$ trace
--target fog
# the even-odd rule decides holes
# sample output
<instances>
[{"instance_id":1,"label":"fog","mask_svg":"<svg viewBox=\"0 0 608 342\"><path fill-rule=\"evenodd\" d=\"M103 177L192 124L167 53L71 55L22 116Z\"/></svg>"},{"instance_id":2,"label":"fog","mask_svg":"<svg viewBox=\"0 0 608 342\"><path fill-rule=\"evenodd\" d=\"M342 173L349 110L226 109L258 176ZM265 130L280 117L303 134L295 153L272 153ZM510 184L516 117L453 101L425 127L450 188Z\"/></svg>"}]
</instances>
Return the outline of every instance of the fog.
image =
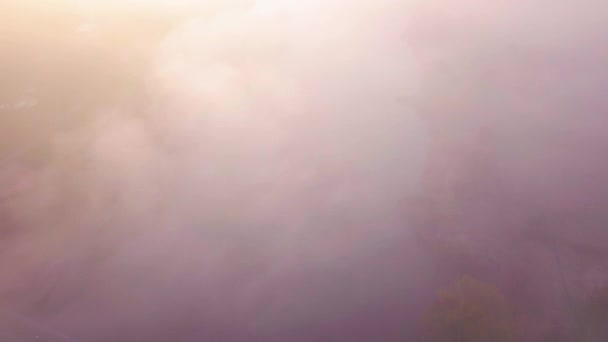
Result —
<instances>
[{"instance_id":1,"label":"fog","mask_svg":"<svg viewBox=\"0 0 608 342\"><path fill-rule=\"evenodd\" d=\"M507 305L514 332L505 341L604 341L606 331L593 328L606 322L607 306L595 298L608 288L607 182L605 93L608 89L608 5L598 1L462 1L451 3L416 0L291 1L285 0L147 2L143 1L5 0L0 25L0 234L0 337L8 341L504 341L493 335L436 335L441 295L462 277L489 285ZM490 323L472 320L475 329Z\"/></svg>"}]
</instances>

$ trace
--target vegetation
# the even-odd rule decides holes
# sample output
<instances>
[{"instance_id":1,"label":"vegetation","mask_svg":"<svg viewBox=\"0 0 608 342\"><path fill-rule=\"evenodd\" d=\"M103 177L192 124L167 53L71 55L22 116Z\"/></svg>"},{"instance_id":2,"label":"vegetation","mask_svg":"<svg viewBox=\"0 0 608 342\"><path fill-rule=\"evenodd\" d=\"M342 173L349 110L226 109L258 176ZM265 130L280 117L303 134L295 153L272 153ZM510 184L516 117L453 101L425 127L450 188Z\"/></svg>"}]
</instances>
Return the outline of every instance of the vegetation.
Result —
<instances>
[{"instance_id":1,"label":"vegetation","mask_svg":"<svg viewBox=\"0 0 608 342\"><path fill-rule=\"evenodd\" d=\"M505 299L494 286L481 282L469 277L463 277L448 289L442 290L426 317L428 328L428 341L439 342L506 342L515 340L515 324L512 311Z\"/></svg>"},{"instance_id":2,"label":"vegetation","mask_svg":"<svg viewBox=\"0 0 608 342\"><path fill-rule=\"evenodd\" d=\"M589 298L587 298L584 304L584 318L583 333L589 342L593 342L608 341L608 288L601 288L593 293Z\"/></svg>"},{"instance_id":3,"label":"vegetation","mask_svg":"<svg viewBox=\"0 0 608 342\"><path fill-rule=\"evenodd\" d=\"M250 168L232 167L233 156L224 148L207 147L192 157L170 156L152 165L159 168L111 183L102 170L94 170L91 155L77 135L72 142L70 133L93 126L116 108L123 109L134 117L155 111L159 97L150 86L150 71L155 65L158 47L162 46L167 33L191 14L183 13L111 11L90 16L78 11L37 9L43 1L14 0L3 12L0 34L6 38L0 46L1 83L0 88L0 227L4 268L2 284L10 284L14 268L14 283L29 280L18 295L3 295L12 301L37 302L33 312L52 312L59 302L95 282L99 266L118 249L117 236L152 225L154 229L180 222L170 229L182 235L179 225L187 226L186 238L201 236L198 225L217 226L224 235L224 225L257 237L231 240L217 249L218 269L236 263L245 276L230 270L226 288L255 279L251 288L279 285L271 292L287 289L285 297L308 301L326 289L308 289L315 281L344 291L344 298L353 298L352 303L336 316L344 316L351 337L354 330L386 320L406 331L403 340L418 342L411 335L422 335L427 342L512 342L517 341L608 342L608 286L592 291L582 278L592 272L607 274L608 213L603 206L608 188L602 177L608 174L608 164L601 157L606 150L604 113L578 108L592 101L591 90L602 92L607 88L592 83L586 88L579 76L569 81L566 70L574 75L591 75L590 70L581 71L572 63L594 57L600 59L605 53L590 53L577 42L575 50L586 52L571 59L563 48L564 60L536 66L525 72L539 72L533 82L512 78L524 73L500 69L502 65L510 65L511 59L497 63L499 56L533 56L543 61L541 51L530 54L528 49L500 43L500 49L485 51L490 54L488 66L475 63L479 79L466 80L468 60L478 55L471 47L460 56L453 52L438 69L437 89L425 91L429 97L417 113L428 122L431 142L420 192L408 198L395 184L395 201L374 201L375 192L382 193L371 182L369 195L361 190L361 199L339 194L337 202L344 203L344 210L333 211L322 199L331 198L331 188L339 181L347 188L360 181L385 177L388 183L401 184L388 163L376 168L343 167L348 172L334 172L324 181L322 172L315 169L316 154L328 154L328 165L333 165L335 154L307 145L318 134L309 128L296 129L295 148L285 147L285 161L263 157ZM265 171L266 165L276 163L280 180L276 189L292 181L307 184L309 179L328 185L327 190L310 186L281 197L269 189L267 206L265 193L249 191L237 181ZM329 228L315 247L311 262L298 263L305 257L290 255L292 246L281 239L263 239L256 234L261 225L266 232L303 231ZM156 260L153 252L147 269L134 262L134 269L156 270L163 267L179 269L183 264L196 265L193 274L198 275L205 245L186 244L187 256L181 257L181 246L169 241L169 252ZM150 307L132 315L145 318L150 311L166 312L168 316L158 320L183 320L179 314L185 300L176 308L166 309L158 299L171 298L185 286L198 296L201 286L189 277L170 290L150 291ZM358 251L370 246L364 258L355 252L335 261L337 266L323 273L325 253L340 255L346 225L352 231L374 228L369 240L353 233ZM307 112L326 107L339 107L331 95L318 107L298 102L294 107L307 107L303 125L317 120ZM120 277L108 277L119 281L99 284L112 300L128 286L121 288ZM238 307L254 295L218 298L218 307ZM199 164L213 164L213 160L223 160L225 155L230 167L199 170L189 170L198 166L198 158L212 157ZM559 91L541 83L548 75L564 78L562 83L575 88ZM293 178L282 168L292 160L302 159L302 168ZM197 314L183 314L185 322L208 309L206 302L191 300ZM276 259L277 271L256 261L266 259L267 253ZM368 243L384 229L392 234L377 244ZM155 281L137 281L136 289L154 287ZM152 236L150 244L155 248L166 245L163 239ZM189 195L190 188L206 193L217 190L218 195ZM252 304L254 314L263 317L264 305ZM387 160L405 152L386 148ZM254 252L266 243L274 248L257 256ZM328 301L327 306L339 306L349 302L341 297L334 302ZM211 336L210 341L241 340L245 339ZM268 189L265 182L252 182L251 188ZM37 251L41 255L39 264L27 259ZM294 38L284 49L290 52L299 42ZM365 85L365 78L356 74L351 81ZM71 253L65 259L55 260L53 255L63 255L64 249ZM559 94L558 104L544 104L551 102L551 93ZM334 329L338 324L328 319L323 325ZM286 78L292 77L290 68L280 69ZM249 206L241 204L250 200L256 203L249 215ZM170 142L161 148L172 153L174 144ZM365 161L366 155L357 149L353 154ZM584 95L575 101L567 97L578 92ZM323 207L319 216L307 207ZM34 241L23 248L14 241ZM393 340L361 337L358 341ZM188 328L194 330L204 323L196 321ZM163 197L143 200L140 194ZM156 174L160 174L158 192L154 184ZM562 107L562 99L577 104ZM370 126L379 140L382 132ZM111 316L125 308L116 305ZM170 113L168 123L181 113ZM13 244L18 247L6 254L5 250ZM255 217L258 204L264 214ZM406 197L413 202L404 204L398 201ZM379 335L386 331L379 328L371 334ZM436 25L430 25L430 32L438 33ZM489 126L475 134L476 126ZM234 46L251 44L243 39ZM160 218L158 227L154 225L156 213ZM386 176L378 176L375 170L386 172ZM230 312L225 315L231 321L235 315ZM145 251L134 257L145 259ZM151 319L140 326L154 325ZM273 207L275 196L281 204ZM332 125L325 133L335 133ZM322 121L309 127L324 126ZM88 281L82 274L93 274ZM547 88L538 94L532 90ZM223 247L235 250L223 253ZM173 336L163 340L181 340ZM475 90L477 82L484 88ZM352 170L355 181L348 178ZM269 295L268 303L277 299ZM378 86L373 92L384 92ZM510 46L506 55L503 46ZM506 84L516 84L512 90ZM361 211L361 217L351 213ZM194 340L189 334L184 340ZM31 198L22 194L32 192ZM226 331L234 327L226 324ZM59 280L50 280L55 274Z\"/></svg>"}]
</instances>

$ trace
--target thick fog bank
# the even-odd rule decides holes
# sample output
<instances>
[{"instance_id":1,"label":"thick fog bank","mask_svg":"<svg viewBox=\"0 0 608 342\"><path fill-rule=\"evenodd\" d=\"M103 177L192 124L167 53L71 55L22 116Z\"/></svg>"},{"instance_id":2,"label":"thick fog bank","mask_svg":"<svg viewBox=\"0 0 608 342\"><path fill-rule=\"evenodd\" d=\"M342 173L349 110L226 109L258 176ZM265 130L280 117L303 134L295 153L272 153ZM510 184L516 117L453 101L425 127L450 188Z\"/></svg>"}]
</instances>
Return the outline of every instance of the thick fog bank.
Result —
<instances>
[{"instance_id":1,"label":"thick fog bank","mask_svg":"<svg viewBox=\"0 0 608 342\"><path fill-rule=\"evenodd\" d=\"M606 163L601 158L607 143L602 130L606 122L604 92L608 89L605 5L590 0L571 4L565 1L463 1L449 5L435 1L241 1L181 7L177 13L116 7L55 7L69 10L41 12L21 7L1 28L11 40L2 50L7 82L2 84L2 165L0 172L3 246L0 258L0 308L8 340L123 341L420 341L426 311L439 289L465 273L496 284L518 311L540 317L524 326L533 341L550 323L565 319L563 286L585 290L568 294L568 300L605 281L601 251L585 259L581 250L600 250L608 237L603 231ZM568 270L555 269L556 248Z\"/></svg>"}]
</instances>

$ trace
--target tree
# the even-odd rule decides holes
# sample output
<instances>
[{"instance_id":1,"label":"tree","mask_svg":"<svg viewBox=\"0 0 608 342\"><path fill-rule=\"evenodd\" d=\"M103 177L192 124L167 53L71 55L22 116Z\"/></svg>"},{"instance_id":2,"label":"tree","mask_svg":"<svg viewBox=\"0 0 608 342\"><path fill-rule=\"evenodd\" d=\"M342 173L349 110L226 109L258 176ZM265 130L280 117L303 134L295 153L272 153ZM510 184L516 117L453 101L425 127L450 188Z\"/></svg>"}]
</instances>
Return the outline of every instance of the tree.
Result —
<instances>
[{"instance_id":1,"label":"tree","mask_svg":"<svg viewBox=\"0 0 608 342\"><path fill-rule=\"evenodd\" d=\"M437 299L427 314L426 318L427 326L427 340L434 342L503 342L515 340L515 325L513 314L504 298L494 286L480 282L469 277L463 277L448 289L441 291Z\"/></svg>"},{"instance_id":2,"label":"tree","mask_svg":"<svg viewBox=\"0 0 608 342\"><path fill-rule=\"evenodd\" d=\"M585 301L583 310L584 314L584 332L585 337L584 341L594 342L599 341L608 341L608 287L605 287L596 291Z\"/></svg>"}]
</instances>

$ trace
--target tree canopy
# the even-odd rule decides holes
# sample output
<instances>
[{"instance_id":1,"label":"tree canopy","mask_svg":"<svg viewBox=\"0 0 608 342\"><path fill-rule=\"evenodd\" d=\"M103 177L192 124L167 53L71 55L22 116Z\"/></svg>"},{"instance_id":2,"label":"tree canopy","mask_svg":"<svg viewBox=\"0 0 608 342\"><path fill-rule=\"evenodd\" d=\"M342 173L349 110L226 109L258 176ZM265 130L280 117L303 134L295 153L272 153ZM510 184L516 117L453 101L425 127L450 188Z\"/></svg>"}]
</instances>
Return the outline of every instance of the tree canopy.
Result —
<instances>
[{"instance_id":1,"label":"tree canopy","mask_svg":"<svg viewBox=\"0 0 608 342\"><path fill-rule=\"evenodd\" d=\"M512 312L506 301L497 288L492 285L484 283L469 277L463 277L450 287L441 291L437 299L427 314L428 333L427 337L428 341L437 342L506 342L515 340L515 324Z\"/></svg>"}]
</instances>

